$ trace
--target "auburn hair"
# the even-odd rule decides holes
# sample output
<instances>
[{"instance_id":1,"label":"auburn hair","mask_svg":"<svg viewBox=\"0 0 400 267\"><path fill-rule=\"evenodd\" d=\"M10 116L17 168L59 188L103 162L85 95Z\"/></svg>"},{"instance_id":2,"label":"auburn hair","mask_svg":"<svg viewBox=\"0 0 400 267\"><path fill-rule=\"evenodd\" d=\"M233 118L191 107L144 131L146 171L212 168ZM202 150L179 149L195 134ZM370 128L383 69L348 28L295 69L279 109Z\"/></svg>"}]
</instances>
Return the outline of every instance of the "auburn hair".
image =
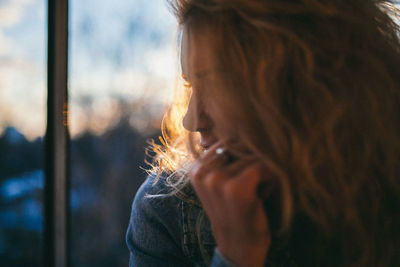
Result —
<instances>
[{"instance_id":1,"label":"auburn hair","mask_svg":"<svg viewBox=\"0 0 400 267\"><path fill-rule=\"evenodd\" d=\"M398 13L392 1L375 0L169 0L181 27L189 28L194 37L198 29L205 29L210 37L210 47L216 54L215 63L224 71L219 77L221 86L205 90L206 107L216 126L216 134L224 143L229 151L238 157L251 157L264 163L270 170L279 186L278 212L279 216L279 236L287 236L286 241L302 266L400 266L400 53L399 26L394 19ZM186 171L198 153L194 137L183 129L181 123L191 93L178 89L174 103L164 117L162 146L155 145L159 170L182 175L171 175L169 181L178 193L188 182ZM240 148L230 141L234 138L240 140Z\"/></svg>"}]
</instances>

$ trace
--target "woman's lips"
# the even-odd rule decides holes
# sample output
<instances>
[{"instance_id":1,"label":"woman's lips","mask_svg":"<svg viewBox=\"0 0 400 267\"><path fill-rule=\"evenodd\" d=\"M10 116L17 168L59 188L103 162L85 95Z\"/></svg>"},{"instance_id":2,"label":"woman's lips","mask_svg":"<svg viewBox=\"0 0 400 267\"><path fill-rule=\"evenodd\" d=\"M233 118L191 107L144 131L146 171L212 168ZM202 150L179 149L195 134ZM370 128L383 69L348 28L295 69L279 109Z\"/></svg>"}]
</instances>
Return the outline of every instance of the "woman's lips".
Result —
<instances>
[{"instance_id":1,"label":"woman's lips","mask_svg":"<svg viewBox=\"0 0 400 267\"><path fill-rule=\"evenodd\" d=\"M200 145L203 149L207 149L214 144L217 140L215 136L209 132L200 132Z\"/></svg>"}]
</instances>

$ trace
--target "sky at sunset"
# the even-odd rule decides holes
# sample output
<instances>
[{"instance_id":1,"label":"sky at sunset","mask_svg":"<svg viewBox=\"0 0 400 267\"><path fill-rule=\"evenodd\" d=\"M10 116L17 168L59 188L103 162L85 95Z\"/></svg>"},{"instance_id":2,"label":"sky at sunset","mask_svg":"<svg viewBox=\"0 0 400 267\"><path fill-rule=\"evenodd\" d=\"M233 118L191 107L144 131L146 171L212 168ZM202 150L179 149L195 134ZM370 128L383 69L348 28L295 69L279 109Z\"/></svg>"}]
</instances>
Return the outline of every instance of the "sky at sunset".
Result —
<instances>
[{"instance_id":1,"label":"sky at sunset","mask_svg":"<svg viewBox=\"0 0 400 267\"><path fill-rule=\"evenodd\" d=\"M98 121L100 133L118 114L117 107L120 102L132 102L151 99L151 106L147 108L161 113L163 103L169 101L176 71L176 21L167 8L164 0L116 0L112 1L98 0L70 0L70 44L69 61L70 128L73 135L83 132L90 121ZM45 130L46 112L46 60L47 47L46 0L0 0L0 134L7 126L14 126L31 140L43 135Z\"/></svg>"}]
</instances>

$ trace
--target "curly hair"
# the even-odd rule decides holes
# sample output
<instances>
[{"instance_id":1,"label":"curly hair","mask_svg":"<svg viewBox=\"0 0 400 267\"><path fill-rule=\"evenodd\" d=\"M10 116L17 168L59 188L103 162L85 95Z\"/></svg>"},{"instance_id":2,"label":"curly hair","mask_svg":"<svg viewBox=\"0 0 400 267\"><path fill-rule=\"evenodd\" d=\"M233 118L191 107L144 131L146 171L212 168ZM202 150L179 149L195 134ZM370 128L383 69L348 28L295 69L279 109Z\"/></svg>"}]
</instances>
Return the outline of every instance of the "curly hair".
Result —
<instances>
[{"instance_id":1,"label":"curly hair","mask_svg":"<svg viewBox=\"0 0 400 267\"><path fill-rule=\"evenodd\" d=\"M400 75L400 51L399 26L394 19L398 13L393 2L380 0L169 0L170 4L181 26L190 29L194 36L201 30L210 36L210 47L216 56L215 63L225 71L217 77L221 82L218 88L205 88L206 107L216 126L216 134L233 154L239 157L251 157L264 163L270 170L279 185L279 237L287 236L286 240L301 266L400 266L400 260ZM178 172L188 168L186 164L194 159L198 153L193 136L183 130L181 122L189 96L187 91L178 89L176 101L164 118L163 128L164 146L154 146L161 171ZM170 183L178 190L188 183L185 175ZM233 145L232 139L240 140L240 147Z\"/></svg>"}]
</instances>

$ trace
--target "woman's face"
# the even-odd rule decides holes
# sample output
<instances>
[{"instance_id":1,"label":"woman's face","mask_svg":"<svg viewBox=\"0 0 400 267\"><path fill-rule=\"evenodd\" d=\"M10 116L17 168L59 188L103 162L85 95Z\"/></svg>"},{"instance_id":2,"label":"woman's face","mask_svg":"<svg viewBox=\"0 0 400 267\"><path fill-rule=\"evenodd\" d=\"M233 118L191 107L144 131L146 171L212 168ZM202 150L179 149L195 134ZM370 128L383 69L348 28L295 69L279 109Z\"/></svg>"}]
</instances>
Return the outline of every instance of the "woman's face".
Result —
<instances>
[{"instance_id":1,"label":"woman's face","mask_svg":"<svg viewBox=\"0 0 400 267\"><path fill-rule=\"evenodd\" d=\"M211 118L205 109L204 101L207 101L208 96L203 94L205 90L201 90L206 86L211 84L207 82L207 78L212 74L214 69L212 59L213 59L212 52L210 48L210 41L207 37L211 35L202 30L196 30L196 34L191 34L191 31L185 27L183 30L181 49L181 60L182 72L184 79L192 86L192 92L187 112L183 120L183 125L187 130L200 133L200 146L205 149L209 148L213 144L217 141L214 131L214 124ZM213 88L207 88L208 91Z\"/></svg>"}]
</instances>

